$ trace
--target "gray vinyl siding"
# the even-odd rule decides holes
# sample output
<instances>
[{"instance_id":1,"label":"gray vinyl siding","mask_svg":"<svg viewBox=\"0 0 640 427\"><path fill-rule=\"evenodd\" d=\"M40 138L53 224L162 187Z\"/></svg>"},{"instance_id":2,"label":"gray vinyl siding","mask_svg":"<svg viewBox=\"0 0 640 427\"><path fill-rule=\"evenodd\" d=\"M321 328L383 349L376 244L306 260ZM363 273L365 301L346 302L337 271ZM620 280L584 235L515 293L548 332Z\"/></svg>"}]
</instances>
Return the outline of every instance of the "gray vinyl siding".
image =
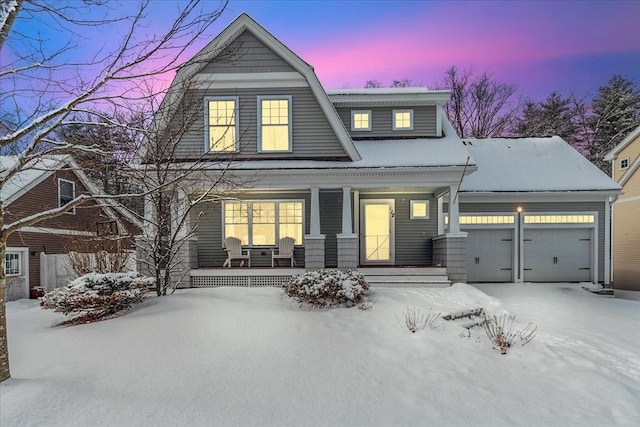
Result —
<instances>
[{"instance_id":1,"label":"gray vinyl siding","mask_svg":"<svg viewBox=\"0 0 640 427\"><path fill-rule=\"evenodd\" d=\"M598 216L598 228L597 232L598 244L598 281L604 281L604 264L605 226L604 222L605 214L605 206L604 202L562 202L520 203L515 202L511 203L460 203L460 213L499 213L504 212L515 213L518 206L522 207L523 211L528 213L547 212L551 213L556 212L560 213L569 212L597 212Z\"/></svg>"},{"instance_id":2,"label":"gray vinyl siding","mask_svg":"<svg viewBox=\"0 0 640 427\"><path fill-rule=\"evenodd\" d=\"M198 268L222 267L227 254L224 250L222 222L222 202L206 202L200 204L192 213L192 222L196 221L197 217L202 213L197 222L196 234L197 239ZM266 200L273 199L284 200L289 199L304 200L305 224L304 234L309 233L310 192L280 192L278 193L266 193L244 194L237 199L244 200ZM251 249L251 267L271 267L271 248L255 247ZM299 266L304 266L304 247L296 246L294 253L295 262Z\"/></svg>"},{"instance_id":3,"label":"gray vinyl siding","mask_svg":"<svg viewBox=\"0 0 640 427\"><path fill-rule=\"evenodd\" d=\"M295 69L247 30L245 31L223 51L223 55L219 56L220 60L209 63L202 69L201 73L253 73L276 72L291 72Z\"/></svg>"},{"instance_id":4,"label":"gray vinyl siding","mask_svg":"<svg viewBox=\"0 0 640 427\"><path fill-rule=\"evenodd\" d=\"M423 193L399 194L391 194L385 193L375 194L360 194L360 200L375 199L395 199L395 265L402 266L418 266L431 265L433 257L432 244L432 238L437 236L437 203L432 194ZM429 200L429 219L410 219L410 204L410 200Z\"/></svg>"},{"instance_id":5,"label":"gray vinyl siding","mask_svg":"<svg viewBox=\"0 0 640 427\"><path fill-rule=\"evenodd\" d=\"M420 106L417 107L338 107L337 111L346 128L354 139L363 138L389 138L412 137L432 137L436 136L436 106ZM414 130L400 131L393 131L392 111L396 109L413 109ZM372 131L351 131L351 110L370 110L372 114Z\"/></svg>"},{"instance_id":6,"label":"gray vinyl siding","mask_svg":"<svg viewBox=\"0 0 640 427\"><path fill-rule=\"evenodd\" d=\"M342 207L343 195L342 190L327 190L319 192L320 212L320 224L321 234L325 234L325 267L337 267L337 239L336 235L342 233Z\"/></svg>"},{"instance_id":7,"label":"gray vinyl siding","mask_svg":"<svg viewBox=\"0 0 640 427\"><path fill-rule=\"evenodd\" d=\"M202 157L213 159L221 157L220 153L205 153L204 104L205 97L238 97L238 132L240 144L240 153L235 154L233 158L240 159L257 158L261 159L338 158L347 158L344 149L338 139L311 90L306 88L241 89L199 90L191 93L190 99L197 99L201 103L200 116L187 130L180 139L176 152L176 159L198 159ZM259 123L257 115L258 97L270 95L292 96L292 152L282 153L258 153L257 132Z\"/></svg>"}]
</instances>

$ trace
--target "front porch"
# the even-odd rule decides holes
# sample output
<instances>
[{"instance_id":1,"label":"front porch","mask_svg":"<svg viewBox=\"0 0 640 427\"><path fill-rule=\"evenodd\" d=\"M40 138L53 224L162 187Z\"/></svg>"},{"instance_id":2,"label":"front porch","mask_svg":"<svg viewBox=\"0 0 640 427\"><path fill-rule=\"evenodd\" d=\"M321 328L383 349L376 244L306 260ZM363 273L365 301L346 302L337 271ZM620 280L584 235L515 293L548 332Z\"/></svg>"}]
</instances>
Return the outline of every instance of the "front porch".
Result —
<instances>
[{"instance_id":1,"label":"front porch","mask_svg":"<svg viewBox=\"0 0 640 427\"><path fill-rule=\"evenodd\" d=\"M241 286L245 287L260 286L279 286L294 276L306 272L305 268L255 268L206 268L190 269L191 287ZM450 286L451 282L448 277L446 268L440 267L364 267L352 269L362 273L371 286L386 287L445 287Z\"/></svg>"}]
</instances>

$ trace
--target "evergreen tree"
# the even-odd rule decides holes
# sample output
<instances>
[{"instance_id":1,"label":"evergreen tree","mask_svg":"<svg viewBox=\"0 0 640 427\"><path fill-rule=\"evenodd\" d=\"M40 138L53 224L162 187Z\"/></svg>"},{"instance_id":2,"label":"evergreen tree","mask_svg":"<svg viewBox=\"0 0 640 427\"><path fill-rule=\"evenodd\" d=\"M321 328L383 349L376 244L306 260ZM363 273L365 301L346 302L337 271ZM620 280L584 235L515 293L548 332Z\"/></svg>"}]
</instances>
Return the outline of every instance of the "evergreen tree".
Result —
<instances>
[{"instance_id":1,"label":"evergreen tree","mask_svg":"<svg viewBox=\"0 0 640 427\"><path fill-rule=\"evenodd\" d=\"M527 101L524 106L521 117L518 119L514 128L514 134L527 137L546 137L555 135L559 136L569 143L575 146L578 142L576 135L578 126L577 125L578 117L574 100L570 98L564 98L558 93L554 91L549 94L545 101L539 102Z\"/></svg>"}]
</instances>

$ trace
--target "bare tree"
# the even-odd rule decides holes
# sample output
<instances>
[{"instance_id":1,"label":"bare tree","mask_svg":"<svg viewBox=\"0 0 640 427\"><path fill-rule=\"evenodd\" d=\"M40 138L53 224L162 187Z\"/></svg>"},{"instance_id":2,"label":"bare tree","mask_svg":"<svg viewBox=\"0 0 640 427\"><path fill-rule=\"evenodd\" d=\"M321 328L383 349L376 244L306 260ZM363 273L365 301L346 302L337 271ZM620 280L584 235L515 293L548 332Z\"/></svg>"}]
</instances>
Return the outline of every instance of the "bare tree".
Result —
<instances>
[{"instance_id":1,"label":"bare tree","mask_svg":"<svg viewBox=\"0 0 640 427\"><path fill-rule=\"evenodd\" d=\"M514 99L516 92L516 86L493 80L486 72L479 76L475 75L472 69L460 70L454 66L446 71L443 80L437 84L437 88L450 89L452 94L450 102L445 106L445 112L461 138L470 137L481 138L507 136L513 124L519 110L519 102Z\"/></svg>"},{"instance_id":2,"label":"bare tree","mask_svg":"<svg viewBox=\"0 0 640 427\"><path fill-rule=\"evenodd\" d=\"M4 58L0 66L0 150L4 153L11 151L17 154L14 161L0 172L0 189L18 173L44 156L59 153L96 151L100 149L92 145L84 145L56 138L56 130L75 122L81 114L102 118L97 108L107 106L114 109L134 103L145 97L138 89L140 81L151 80L176 69L185 53L203 36L224 10L226 2L215 4L193 0L185 0L172 23L163 33L154 35L148 35L149 1L128 2L120 9L115 9L105 1L86 0L82 3L69 0L52 4L43 0L7 0L0 4L0 48ZM0 200L0 299L0 382L10 377L6 324L5 295L6 282L5 269L5 251L8 237L19 229L59 215L87 200L88 195L81 195L64 206L26 217L8 224L4 224L4 202ZM83 60L75 53L85 27L102 28L112 34L124 34L119 39ZM57 31L55 41L50 40L41 34L22 34L17 24L23 16L29 20L42 20L43 26L52 27ZM105 122L110 126L122 125L109 119ZM87 8L91 8L93 18L86 18Z\"/></svg>"}]
</instances>

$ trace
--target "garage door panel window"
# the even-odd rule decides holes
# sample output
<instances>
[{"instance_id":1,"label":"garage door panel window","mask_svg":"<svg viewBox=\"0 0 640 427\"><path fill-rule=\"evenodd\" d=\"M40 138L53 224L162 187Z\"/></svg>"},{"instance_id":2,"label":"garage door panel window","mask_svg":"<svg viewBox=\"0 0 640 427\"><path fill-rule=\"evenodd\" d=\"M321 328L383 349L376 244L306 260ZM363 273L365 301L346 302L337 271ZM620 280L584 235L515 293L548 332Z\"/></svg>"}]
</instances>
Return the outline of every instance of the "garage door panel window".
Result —
<instances>
[{"instance_id":1,"label":"garage door panel window","mask_svg":"<svg viewBox=\"0 0 640 427\"><path fill-rule=\"evenodd\" d=\"M577 214L575 215L526 215L524 218L524 223L527 224L591 224L595 223L595 215L591 214L583 215L585 214Z\"/></svg>"}]
</instances>

